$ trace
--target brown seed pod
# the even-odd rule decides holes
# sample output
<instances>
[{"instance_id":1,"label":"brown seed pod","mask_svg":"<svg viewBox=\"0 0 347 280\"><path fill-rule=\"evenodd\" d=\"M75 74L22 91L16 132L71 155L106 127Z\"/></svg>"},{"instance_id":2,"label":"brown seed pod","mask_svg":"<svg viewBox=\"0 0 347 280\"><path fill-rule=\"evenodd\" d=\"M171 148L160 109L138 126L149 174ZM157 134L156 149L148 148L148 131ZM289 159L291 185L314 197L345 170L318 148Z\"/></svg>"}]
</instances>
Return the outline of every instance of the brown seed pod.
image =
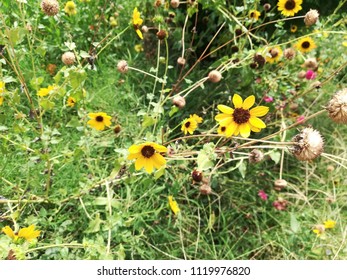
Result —
<instances>
[{"instance_id":1,"label":"brown seed pod","mask_svg":"<svg viewBox=\"0 0 347 280\"><path fill-rule=\"evenodd\" d=\"M57 14L59 11L59 4L57 0L43 0L40 5L43 12L44 13L49 16L53 16Z\"/></svg>"},{"instance_id":2,"label":"brown seed pod","mask_svg":"<svg viewBox=\"0 0 347 280\"><path fill-rule=\"evenodd\" d=\"M344 88L336 93L329 102L326 108L329 114L329 116L334 122L343 124L347 124L347 88Z\"/></svg>"}]
</instances>

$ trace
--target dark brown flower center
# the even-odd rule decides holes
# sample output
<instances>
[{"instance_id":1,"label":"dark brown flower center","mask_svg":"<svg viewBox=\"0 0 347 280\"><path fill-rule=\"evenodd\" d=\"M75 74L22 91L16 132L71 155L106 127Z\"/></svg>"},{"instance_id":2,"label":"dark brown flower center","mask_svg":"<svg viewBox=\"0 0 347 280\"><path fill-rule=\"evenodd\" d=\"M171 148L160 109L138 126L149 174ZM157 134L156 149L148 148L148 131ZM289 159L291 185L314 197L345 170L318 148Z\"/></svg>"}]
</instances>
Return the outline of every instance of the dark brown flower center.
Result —
<instances>
[{"instance_id":1,"label":"dark brown flower center","mask_svg":"<svg viewBox=\"0 0 347 280\"><path fill-rule=\"evenodd\" d=\"M221 132L225 132L226 131L226 127L224 126L222 127L221 128Z\"/></svg>"},{"instance_id":2,"label":"dark brown flower center","mask_svg":"<svg viewBox=\"0 0 347 280\"><path fill-rule=\"evenodd\" d=\"M98 116L94 119L98 122L103 122L104 119L103 116Z\"/></svg>"},{"instance_id":3,"label":"dark brown flower center","mask_svg":"<svg viewBox=\"0 0 347 280\"><path fill-rule=\"evenodd\" d=\"M250 118L250 114L249 110L246 110L242 108L237 108L235 109L234 110L233 117L234 121L238 124L242 124L248 122L249 118Z\"/></svg>"},{"instance_id":4,"label":"dark brown flower center","mask_svg":"<svg viewBox=\"0 0 347 280\"><path fill-rule=\"evenodd\" d=\"M308 49L310 46L310 42L306 41L304 41L301 46L303 47L301 48Z\"/></svg>"},{"instance_id":5,"label":"dark brown flower center","mask_svg":"<svg viewBox=\"0 0 347 280\"><path fill-rule=\"evenodd\" d=\"M294 0L289 0L287 1L286 1L285 5L285 9L288 10L293 10L296 6L296 4Z\"/></svg>"},{"instance_id":6,"label":"dark brown flower center","mask_svg":"<svg viewBox=\"0 0 347 280\"><path fill-rule=\"evenodd\" d=\"M141 153L144 157L149 158L153 156L155 152L155 149L151 146L145 146L141 149Z\"/></svg>"},{"instance_id":7,"label":"dark brown flower center","mask_svg":"<svg viewBox=\"0 0 347 280\"><path fill-rule=\"evenodd\" d=\"M254 18L255 17L255 13L253 12L251 12L250 15L251 18Z\"/></svg>"},{"instance_id":8,"label":"dark brown flower center","mask_svg":"<svg viewBox=\"0 0 347 280\"><path fill-rule=\"evenodd\" d=\"M270 52L272 58L274 58L278 56L279 52L277 49L271 49Z\"/></svg>"},{"instance_id":9,"label":"dark brown flower center","mask_svg":"<svg viewBox=\"0 0 347 280\"><path fill-rule=\"evenodd\" d=\"M185 127L188 128L190 127L190 122L189 121L185 123Z\"/></svg>"}]
</instances>

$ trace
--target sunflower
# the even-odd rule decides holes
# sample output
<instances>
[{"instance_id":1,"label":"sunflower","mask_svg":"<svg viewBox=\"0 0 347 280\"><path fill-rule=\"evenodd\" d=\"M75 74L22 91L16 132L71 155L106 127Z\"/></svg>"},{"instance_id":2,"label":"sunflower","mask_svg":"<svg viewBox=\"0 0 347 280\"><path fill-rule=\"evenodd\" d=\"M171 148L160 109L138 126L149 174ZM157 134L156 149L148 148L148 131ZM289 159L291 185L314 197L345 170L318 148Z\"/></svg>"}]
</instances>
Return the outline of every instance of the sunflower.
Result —
<instances>
[{"instance_id":1,"label":"sunflower","mask_svg":"<svg viewBox=\"0 0 347 280\"><path fill-rule=\"evenodd\" d=\"M76 5L73 1L68 1L65 5L64 9L65 13L67 13L69 16L77 14Z\"/></svg>"},{"instance_id":2,"label":"sunflower","mask_svg":"<svg viewBox=\"0 0 347 280\"><path fill-rule=\"evenodd\" d=\"M282 14L287 17L292 16L293 16L302 9L301 5L303 1L301 0L279 0L277 6L278 6L278 10L281 11Z\"/></svg>"},{"instance_id":3,"label":"sunflower","mask_svg":"<svg viewBox=\"0 0 347 280\"><path fill-rule=\"evenodd\" d=\"M293 33L297 32L298 27L296 26L298 25L291 25L290 31Z\"/></svg>"},{"instance_id":4,"label":"sunflower","mask_svg":"<svg viewBox=\"0 0 347 280\"><path fill-rule=\"evenodd\" d=\"M261 14L259 11L255 10L251 10L249 13L249 18L250 18L256 21L258 20Z\"/></svg>"},{"instance_id":5,"label":"sunflower","mask_svg":"<svg viewBox=\"0 0 347 280\"><path fill-rule=\"evenodd\" d=\"M136 6L133 11L132 23L135 30L137 34L140 38L141 39L143 39L143 35L140 29L141 24L142 26L143 20L140 16L140 12L138 10Z\"/></svg>"},{"instance_id":6,"label":"sunflower","mask_svg":"<svg viewBox=\"0 0 347 280\"><path fill-rule=\"evenodd\" d=\"M29 227L20 229L18 233L14 233L14 231L8 226L2 228L2 232L6 234L9 237L16 241L19 239L24 239L28 241L32 241L31 240L36 238L40 235L40 231L39 230L35 230L35 225L30 225Z\"/></svg>"},{"instance_id":7,"label":"sunflower","mask_svg":"<svg viewBox=\"0 0 347 280\"><path fill-rule=\"evenodd\" d=\"M315 43L311 37L305 37L301 39L295 44L295 46L299 51L306 53L304 52L309 52L315 48L317 47Z\"/></svg>"},{"instance_id":8,"label":"sunflower","mask_svg":"<svg viewBox=\"0 0 347 280\"><path fill-rule=\"evenodd\" d=\"M193 134L194 132L197 128L199 123L202 123L203 119L197 115L195 114L191 115L190 116L190 117L184 120L181 127L181 131L185 132L183 133L185 134L190 133L188 134Z\"/></svg>"},{"instance_id":9,"label":"sunflower","mask_svg":"<svg viewBox=\"0 0 347 280\"><path fill-rule=\"evenodd\" d=\"M111 123L111 117L106 114L107 113L102 112L99 112L95 113L89 113L88 116L92 119L88 121L87 124L93 128L97 129L98 130L104 130L105 128L105 126L110 127Z\"/></svg>"},{"instance_id":10,"label":"sunflower","mask_svg":"<svg viewBox=\"0 0 347 280\"><path fill-rule=\"evenodd\" d=\"M277 46L274 47L269 49L268 53L266 55L266 61L272 64L272 63L277 62L279 61L283 54L283 52L281 48Z\"/></svg>"},{"instance_id":11,"label":"sunflower","mask_svg":"<svg viewBox=\"0 0 347 280\"><path fill-rule=\"evenodd\" d=\"M67 106L72 107L74 107L76 103L76 99L75 98L70 96L69 98L68 96L67 102Z\"/></svg>"},{"instance_id":12,"label":"sunflower","mask_svg":"<svg viewBox=\"0 0 347 280\"><path fill-rule=\"evenodd\" d=\"M139 170L144 167L147 173L152 173L153 168L159 169L166 164L166 160L164 158L160 153L167 153L167 148L161 145L151 142L146 142L139 145L134 145L130 146L128 150L129 151L128 160L136 159L135 164L135 170Z\"/></svg>"},{"instance_id":13,"label":"sunflower","mask_svg":"<svg viewBox=\"0 0 347 280\"><path fill-rule=\"evenodd\" d=\"M226 137L230 137L233 135L237 136L237 135L241 134L241 136L245 138L249 137L251 131L255 132L259 132L261 129L266 127L266 125L262 120L257 118L266 115L269 110L269 107L263 106L258 106L250 110L248 109L253 106L255 102L255 96L253 95L249 96L243 101L242 97L237 94L234 94L232 101L234 105L235 109L229 107L224 105L218 105L218 109L223 113L216 115L215 119L221 127L226 126L225 135Z\"/></svg>"}]
</instances>

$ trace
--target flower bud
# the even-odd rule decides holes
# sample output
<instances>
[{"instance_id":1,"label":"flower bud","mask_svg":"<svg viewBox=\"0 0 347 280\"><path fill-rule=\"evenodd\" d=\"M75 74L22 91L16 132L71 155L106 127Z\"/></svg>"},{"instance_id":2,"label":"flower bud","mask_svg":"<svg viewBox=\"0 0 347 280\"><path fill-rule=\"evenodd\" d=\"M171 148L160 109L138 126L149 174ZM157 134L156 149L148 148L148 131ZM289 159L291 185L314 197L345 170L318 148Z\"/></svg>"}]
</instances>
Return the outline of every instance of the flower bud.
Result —
<instances>
[{"instance_id":1,"label":"flower bud","mask_svg":"<svg viewBox=\"0 0 347 280\"><path fill-rule=\"evenodd\" d=\"M177 60L177 62L178 64L183 66L184 65L186 64L186 60L182 57L179 57Z\"/></svg>"},{"instance_id":2,"label":"flower bud","mask_svg":"<svg viewBox=\"0 0 347 280\"><path fill-rule=\"evenodd\" d=\"M201 171L195 170L192 172L192 177L195 182L201 182L203 179L203 175Z\"/></svg>"},{"instance_id":3,"label":"flower bud","mask_svg":"<svg viewBox=\"0 0 347 280\"><path fill-rule=\"evenodd\" d=\"M66 65L71 65L75 63L75 56L73 52L65 52L62 56L62 62Z\"/></svg>"},{"instance_id":4,"label":"flower bud","mask_svg":"<svg viewBox=\"0 0 347 280\"><path fill-rule=\"evenodd\" d=\"M175 97L174 97L172 101L175 106L181 109L185 107L186 103L185 98L181 96L177 96Z\"/></svg>"},{"instance_id":5,"label":"flower bud","mask_svg":"<svg viewBox=\"0 0 347 280\"><path fill-rule=\"evenodd\" d=\"M262 161L264 157L264 155L261 151L257 149L254 149L250 152L249 157L249 162L252 163L258 163Z\"/></svg>"},{"instance_id":6,"label":"flower bud","mask_svg":"<svg viewBox=\"0 0 347 280\"><path fill-rule=\"evenodd\" d=\"M128 70L128 66L127 61L123 60L120 60L117 65L117 70L121 73L126 73Z\"/></svg>"},{"instance_id":7,"label":"flower bud","mask_svg":"<svg viewBox=\"0 0 347 280\"><path fill-rule=\"evenodd\" d=\"M43 0L41 3L41 8L44 13L49 16L53 16L57 14L59 11L59 4L57 0Z\"/></svg>"},{"instance_id":8,"label":"flower bud","mask_svg":"<svg viewBox=\"0 0 347 280\"><path fill-rule=\"evenodd\" d=\"M171 0L170 4L172 8L178 8L179 4L180 6L180 1L178 0Z\"/></svg>"},{"instance_id":9,"label":"flower bud","mask_svg":"<svg viewBox=\"0 0 347 280\"><path fill-rule=\"evenodd\" d=\"M279 179L275 180L274 184L274 188L276 191L280 191L286 187L287 187L287 181L283 179Z\"/></svg>"},{"instance_id":10,"label":"flower bud","mask_svg":"<svg viewBox=\"0 0 347 280\"><path fill-rule=\"evenodd\" d=\"M216 83L220 81L222 77L221 73L217 70L212 70L208 75L208 80L214 83Z\"/></svg>"},{"instance_id":11,"label":"flower bud","mask_svg":"<svg viewBox=\"0 0 347 280\"><path fill-rule=\"evenodd\" d=\"M310 26L316 23L319 17L319 14L317 10L314 10L310 9L310 11L306 13L304 20L306 26Z\"/></svg>"}]
</instances>

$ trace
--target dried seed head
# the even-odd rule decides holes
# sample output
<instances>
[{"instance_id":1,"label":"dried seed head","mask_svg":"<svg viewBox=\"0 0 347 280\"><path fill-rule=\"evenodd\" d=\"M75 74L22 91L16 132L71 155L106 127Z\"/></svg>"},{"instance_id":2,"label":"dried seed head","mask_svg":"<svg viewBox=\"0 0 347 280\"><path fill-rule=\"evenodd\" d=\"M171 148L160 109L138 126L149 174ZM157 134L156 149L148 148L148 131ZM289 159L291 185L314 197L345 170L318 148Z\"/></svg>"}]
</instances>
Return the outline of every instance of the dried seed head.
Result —
<instances>
[{"instance_id":1,"label":"dried seed head","mask_svg":"<svg viewBox=\"0 0 347 280\"><path fill-rule=\"evenodd\" d=\"M147 33L148 31L148 27L145 25L144 24L141 28L141 29L143 33Z\"/></svg>"},{"instance_id":2,"label":"dried seed head","mask_svg":"<svg viewBox=\"0 0 347 280\"><path fill-rule=\"evenodd\" d=\"M329 116L334 122L343 124L347 124L347 88L344 88L336 93L329 102L326 108L329 114Z\"/></svg>"},{"instance_id":3,"label":"dried seed head","mask_svg":"<svg viewBox=\"0 0 347 280\"><path fill-rule=\"evenodd\" d=\"M182 57L179 57L177 60L177 62L178 64L183 66L184 65L186 64L186 60Z\"/></svg>"},{"instance_id":4,"label":"dried seed head","mask_svg":"<svg viewBox=\"0 0 347 280\"><path fill-rule=\"evenodd\" d=\"M216 83L220 81L222 77L221 73L217 70L212 70L208 75L208 80L214 83Z\"/></svg>"},{"instance_id":5,"label":"dried seed head","mask_svg":"<svg viewBox=\"0 0 347 280\"><path fill-rule=\"evenodd\" d=\"M297 143L293 144L292 152L298 160L308 161L314 159L320 155L323 151L324 141L319 131L313 129L313 128L308 127L303 129L300 133L293 137L292 141Z\"/></svg>"},{"instance_id":6,"label":"dried seed head","mask_svg":"<svg viewBox=\"0 0 347 280\"><path fill-rule=\"evenodd\" d=\"M178 0L171 0L170 4L172 8L178 8L179 4L180 6L180 1Z\"/></svg>"},{"instance_id":7,"label":"dried seed head","mask_svg":"<svg viewBox=\"0 0 347 280\"><path fill-rule=\"evenodd\" d=\"M264 65L266 61L266 60L260 53L256 53L253 58L254 63L258 64L257 65L257 67L261 67L264 66Z\"/></svg>"},{"instance_id":8,"label":"dried seed head","mask_svg":"<svg viewBox=\"0 0 347 280\"><path fill-rule=\"evenodd\" d=\"M207 183L203 183L200 187L199 189L200 193L204 195L208 195L212 193L212 191L211 186Z\"/></svg>"},{"instance_id":9,"label":"dried seed head","mask_svg":"<svg viewBox=\"0 0 347 280\"><path fill-rule=\"evenodd\" d=\"M113 130L115 134L116 134L120 133L121 129L122 129L120 125L116 125Z\"/></svg>"},{"instance_id":10,"label":"dried seed head","mask_svg":"<svg viewBox=\"0 0 347 280\"><path fill-rule=\"evenodd\" d=\"M271 8L271 4L267 3L266 2L263 6L263 7L266 12L270 10Z\"/></svg>"},{"instance_id":11,"label":"dried seed head","mask_svg":"<svg viewBox=\"0 0 347 280\"><path fill-rule=\"evenodd\" d=\"M303 70L298 73L298 78L303 79L306 77L306 71Z\"/></svg>"},{"instance_id":12,"label":"dried seed head","mask_svg":"<svg viewBox=\"0 0 347 280\"><path fill-rule=\"evenodd\" d=\"M203 179L203 174L202 172L197 170L193 170L192 175L193 180L196 182L201 182Z\"/></svg>"},{"instance_id":13,"label":"dried seed head","mask_svg":"<svg viewBox=\"0 0 347 280\"><path fill-rule=\"evenodd\" d=\"M117 70L121 73L126 73L128 70L128 66L127 61L123 60L120 60L117 65Z\"/></svg>"},{"instance_id":14,"label":"dried seed head","mask_svg":"<svg viewBox=\"0 0 347 280\"><path fill-rule=\"evenodd\" d=\"M175 106L181 109L185 107L186 103L185 98L181 96L177 96L175 97L174 97L172 101Z\"/></svg>"},{"instance_id":15,"label":"dried seed head","mask_svg":"<svg viewBox=\"0 0 347 280\"><path fill-rule=\"evenodd\" d=\"M316 59L317 58L309 58L307 59L306 59L303 65L306 68L316 70L318 67L318 63Z\"/></svg>"},{"instance_id":16,"label":"dried seed head","mask_svg":"<svg viewBox=\"0 0 347 280\"><path fill-rule=\"evenodd\" d=\"M159 30L156 34L156 35L159 40L163 40L163 39L167 38L168 34L166 30Z\"/></svg>"},{"instance_id":17,"label":"dried seed head","mask_svg":"<svg viewBox=\"0 0 347 280\"><path fill-rule=\"evenodd\" d=\"M249 162L252 163L258 163L262 161L264 157L264 155L261 151L257 149L254 149L250 152L249 157Z\"/></svg>"},{"instance_id":18,"label":"dried seed head","mask_svg":"<svg viewBox=\"0 0 347 280\"><path fill-rule=\"evenodd\" d=\"M288 184L286 180L282 179L279 179L275 180L274 184L274 188L276 191L280 191L286 187L287 187L287 183Z\"/></svg>"},{"instance_id":19,"label":"dried seed head","mask_svg":"<svg viewBox=\"0 0 347 280\"><path fill-rule=\"evenodd\" d=\"M284 56L288 59L290 60L294 58L296 54L295 50L292 48L288 48L284 50Z\"/></svg>"},{"instance_id":20,"label":"dried seed head","mask_svg":"<svg viewBox=\"0 0 347 280\"><path fill-rule=\"evenodd\" d=\"M322 85L320 81L316 81L311 84L311 88L314 88L319 89L323 86Z\"/></svg>"},{"instance_id":21,"label":"dried seed head","mask_svg":"<svg viewBox=\"0 0 347 280\"><path fill-rule=\"evenodd\" d=\"M43 0L41 3L41 8L44 13L49 16L53 16L57 14L59 11L59 4L57 0Z\"/></svg>"},{"instance_id":22,"label":"dried seed head","mask_svg":"<svg viewBox=\"0 0 347 280\"><path fill-rule=\"evenodd\" d=\"M75 58L76 60L74 53L69 51L67 52L65 52L62 56L62 62L66 65L71 65L75 63Z\"/></svg>"},{"instance_id":23,"label":"dried seed head","mask_svg":"<svg viewBox=\"0 0 347 280\"><path fill-rule=\"evenodd\" d=\"M317 10L314 10L310 9L310 11L306 13L304 20L306 26L310 26L316 23L319 17L319 14Z\"/></svg>"}]
</instances>

